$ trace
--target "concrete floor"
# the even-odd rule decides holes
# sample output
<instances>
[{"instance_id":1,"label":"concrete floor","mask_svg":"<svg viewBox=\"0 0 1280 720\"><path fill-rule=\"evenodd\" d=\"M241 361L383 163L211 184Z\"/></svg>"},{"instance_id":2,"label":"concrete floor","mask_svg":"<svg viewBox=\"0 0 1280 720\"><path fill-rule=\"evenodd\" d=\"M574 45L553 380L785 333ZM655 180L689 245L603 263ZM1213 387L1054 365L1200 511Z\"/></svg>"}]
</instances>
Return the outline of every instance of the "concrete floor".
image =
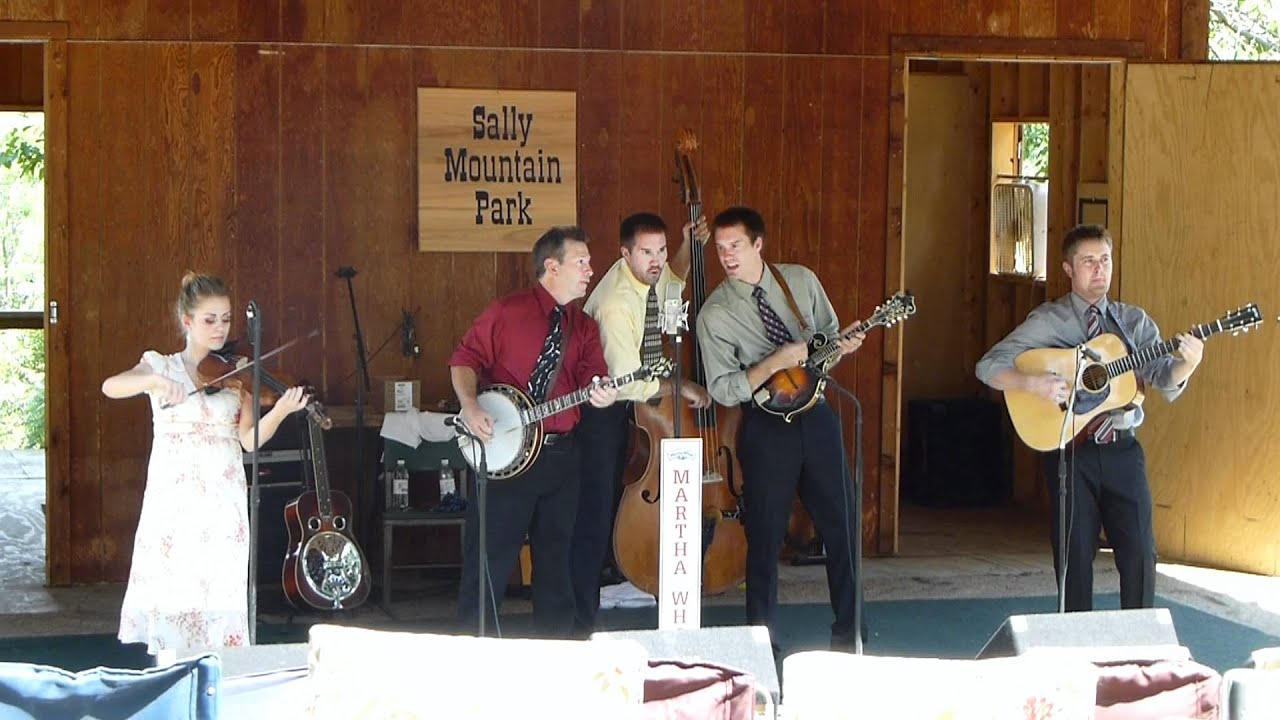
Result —
<instances>
[{"instance_id":1,"label":"concrete floor","mask_svg":"<svg viewBox=\"0 0 1280 720\"><path fill-rule=\"evenodd\" d=\"M933 510L904 506L900 514L900 553L894 557L864 559L864 587L867 600L1003 597L1055 594L1045 523L1006 509L962 510ZM0 554L0 637L116 632L124 585L119 583L67 588L48 588L43 585L42 518L37 508L25 517L36 516L40 534L33 539L30 528L0 513L7 553ZM1280 637L1280 578L1253 575L1160 563L1157 592L1176 601L1255 628ZM374 627L412 625L415 621L451 617L457 580L424 577L420 571L405 570L397 573L395 602L385 609L372 602L347 613L345 623ZM42 501L43 456L37 452L0 451L0 497L19 497L25 492L36 496L27 503ZM797 567L785 564L781 566L780 593L783 603L826 602L827 596L824 570L821 565ZM1095 565L1095 587L1098 592L1118 592L1117 577L1108 552L1102 552ZM280 621L287 618L277 588L262 588L259 603L259 618ZM528 612L528 600L508 596L503 613ZM742 604L741 590L705 600L710 604ZM306 619L320 619L319 614L301 616Z\"/></svg>"}]
</instances>

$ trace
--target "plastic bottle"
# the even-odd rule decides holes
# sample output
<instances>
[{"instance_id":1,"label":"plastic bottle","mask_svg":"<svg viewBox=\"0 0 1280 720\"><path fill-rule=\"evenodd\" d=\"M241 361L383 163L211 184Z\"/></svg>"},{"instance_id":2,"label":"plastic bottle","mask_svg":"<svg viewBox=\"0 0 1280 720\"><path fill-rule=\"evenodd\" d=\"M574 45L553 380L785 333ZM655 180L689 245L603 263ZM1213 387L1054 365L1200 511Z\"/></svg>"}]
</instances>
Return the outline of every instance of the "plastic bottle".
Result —
<instances>
[{"instance_id":1,"label":"plastic bottle","mask_svg":"<svg viewBox=\"0 0 1280 720\"><path fill-rule=\"evenodd\" d=\"M391 476L392 490L392 508L396 510L407 510L409 506L408 493L409 473L404 460L397 460L396 468L393 471Z\"/></svg>"}]
</instances>

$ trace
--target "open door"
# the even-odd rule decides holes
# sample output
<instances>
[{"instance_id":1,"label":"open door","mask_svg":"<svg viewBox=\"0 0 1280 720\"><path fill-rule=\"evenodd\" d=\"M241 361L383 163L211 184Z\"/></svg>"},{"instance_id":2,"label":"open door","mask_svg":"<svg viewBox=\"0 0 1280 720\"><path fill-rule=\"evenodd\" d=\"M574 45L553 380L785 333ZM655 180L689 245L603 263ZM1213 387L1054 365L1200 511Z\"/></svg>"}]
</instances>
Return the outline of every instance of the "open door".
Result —
<instances>
[{"instance_id":1,"label":"open door","mask_svg":"<svg viewBox=\"0 0 1280 720\"><path fill-rule=\"evenodd\" d=\"M1272 575L1280 574L1280 382L1275 370L1280 354L1280 327L1274 327L1280 300L1280 122L1280 64L1130 64L1125 68L1122 196L1123 234L1117 249L1123 285L1120 298L1141 305L1154 317L1166 338L1250 302L1258 303L1266 320L1262 326L1243 336L1216 335L1207 342L1203 362L1178 401L1170 406L1156 393L1147 393L1147 419L1141 431L1155 507L1155 533L1161 557Z\"/></svg>"}]
</instances>

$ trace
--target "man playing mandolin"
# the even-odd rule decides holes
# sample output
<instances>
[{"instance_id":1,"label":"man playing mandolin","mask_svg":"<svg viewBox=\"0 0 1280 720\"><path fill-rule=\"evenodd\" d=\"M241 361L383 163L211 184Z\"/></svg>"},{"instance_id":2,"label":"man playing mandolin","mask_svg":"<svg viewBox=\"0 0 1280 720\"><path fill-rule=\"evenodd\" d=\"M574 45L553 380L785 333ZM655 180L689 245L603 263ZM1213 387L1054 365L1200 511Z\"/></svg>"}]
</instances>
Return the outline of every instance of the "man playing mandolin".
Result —
<instances>
[{"instance_id":1,"label":"man playing mandolin","mask_svg":"<svg viewBox=\"0 0 1280 720\"><path fill-rule=\"evenodd\" d=\"M1104 529L1114 551L1123 608L1148 608L1153 606L1156 562L1151 495L1146 476L1143 449L1134 434L1144 417L1140 406L1132 405L1096 415L1080 433L1076 447L1067 451L1072 459L1068 487L1068 563L1063 591L1066 611L1092 610L1093 561L1099 548L1099 531ZM1022 352L1040 348L1069 348L1082 345L1105 332L1117 334L1131 353L1161 341L1157 325L1142 308L1107 299L1112 277L1112 239L1104 226L1080 224L1067 233L1062 244L1063 270L1071 280L1072 292L1033 310L1026 320L987 352L975 367L978 378L995 390L1029 393L1063 407L1069 399L1068 379L1052 373L1029 373L1015 368L1015 360ZM1179 359L1168 354L1136 370L1145 385L1159 389L1169 401L1179 396L1202 358L1203 342L1192 334L1177 334ZM1058 471L1059 451L1042 454L1044 476L1055 504L1052 539L1055 567L1060 568Z\"/></svg>"},{"instance_id":2,"label":"man playing mandolin","mask_svg":"<svg viewBox=\"0 0 1280 720\"><path fill-rule=\"evenodd\" d=\"M605 379L608 374L596 322L572 301L585 295L592 273L587 233L578 227L553 227L539 238L532 251L537 283L530 289L512 293L491 303L472 325L449 360L451 379L461 407L461 421L486 444L505 432L481 406L477 398L479 383L501 383L525 390L536 404L591 386L588 402L598 408L614 403L618 390L605 384L592 385L594 378ZM533 570L533 614L536 631L547 636L568 636L573 620L574 602L569 575L570 541L575 520L579 479L579 451L572 433L579 420L579 408L571 407L544 420L545 437L535 462L517 478L492 483L488 488L486 526L489 578L502 583L510 575L525 536L529 532ZM465 527L463 567L457 613L465 629L478 620L479 539L478 504L469 502ZM492 592L495 602L502 599L500 586Z\"/></svg>"},{"instance_id":3,"label":"man playing mandolin","mask_svg":"<svg viewBox=\"0 0 1280 720\"><path fill-rule=\"evenodd\" d=\"M779 557L796 491L826 543L829 590L835 617L830 644L836 649L855 648L855 586L853 570L852 489L848 480L839 425L831 408L822 400L789 421L752 404L753 391L779 370L798 366L808 358L807 336L819 331L833 336L838 328L837 316L818 278L810 269L794 264L768 265L761 256L767 231L758 211L737 206L721 212L713 222L714 245L727 277L709 296L697 320L697 334L712 398L722 404L743 406L738 452L743 472L743 517L747 537L746 612L748 624L767 624L774 638ZM836 341L841 357L858 349L865 336L851 327Z\"/></svg>"}]
</instances>

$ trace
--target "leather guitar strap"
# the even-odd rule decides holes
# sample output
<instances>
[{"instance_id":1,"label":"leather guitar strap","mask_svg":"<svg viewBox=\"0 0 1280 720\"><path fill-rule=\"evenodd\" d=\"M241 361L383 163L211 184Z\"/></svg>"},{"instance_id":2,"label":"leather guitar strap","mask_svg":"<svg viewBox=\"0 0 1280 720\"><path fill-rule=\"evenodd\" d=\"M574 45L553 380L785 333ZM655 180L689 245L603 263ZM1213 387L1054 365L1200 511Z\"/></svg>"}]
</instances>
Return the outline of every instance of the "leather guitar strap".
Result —
<instances>
[{"instance_id":1,"label":"leather guitar strap","mask_svg":"<svg viewBox=\"0 0 1280 720\"><path fill-rule=\"evenodd\" d=\"M807 333L809 328L804 316L800 311L791 290L782 275L773 264L766 263L774 278L783 291L789 307L797 319L802 330Z\"/></svg>"}]
</instances>

